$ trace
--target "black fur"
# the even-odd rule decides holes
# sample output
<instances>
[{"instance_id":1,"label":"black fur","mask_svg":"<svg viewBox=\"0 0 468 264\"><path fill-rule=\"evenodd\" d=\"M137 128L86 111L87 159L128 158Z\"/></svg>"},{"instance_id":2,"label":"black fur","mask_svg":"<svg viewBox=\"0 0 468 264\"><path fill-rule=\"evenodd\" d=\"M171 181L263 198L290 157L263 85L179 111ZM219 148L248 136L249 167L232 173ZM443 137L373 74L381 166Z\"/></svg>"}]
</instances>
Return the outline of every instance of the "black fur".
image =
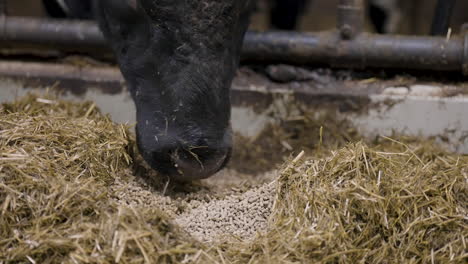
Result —
<instances>
[{"instance_id":1,"label":"black fur","mask_svg":"<svg viewBox=\"0 0 468 264\"><path fill-rule=\"evenodd\" d=\"M307 0L272 0L273 5L270 17L271 21L271 25L275 28L281 30L292 30L296 29L298 20L300 16L304 13L306 6Z\"/></svg>"},{"instance_id":2,"label":"black fur","mask_svg":"<svg viewBox=\"0 0 468 264\"><path fill-rule=\"evenodd\" d=\"M385 32L385 25L388 19L388 14L383 9L376 5L371 1L370 2L368 8L368 14L376 32L380 34L384 34Z\"/></svg>"},{"instance_id":3,"label":"black fur","mask_svg":"<svg viewBox=\"0 0 468 264\"><path fill-rule=\"evenodd\" d=\"M230 106L229 88L238 64L243 37L247 27L250 7L250 2L246 0L204 0L196 1L174 0L138 0L136 9L131 8L126 0L101 0L95 2L96 15L102 30L116 54L120 68L126 80L137 109L137 138L140 151L147 162L155 169L177 180L189 180L208 177L223 167L229 158L231 149Z\"/></svg>"},{"instance_id":4,"label":"black fur","mask_svg":"<svg viewBox=\"0 0 468 264\"><path fill-rule=\"evenodd\" d=\"M93 19L92 0L42 0L43 5L47 13L51 16L57 18L63 18L84 19Z\"/></svg>"}]
</instances>

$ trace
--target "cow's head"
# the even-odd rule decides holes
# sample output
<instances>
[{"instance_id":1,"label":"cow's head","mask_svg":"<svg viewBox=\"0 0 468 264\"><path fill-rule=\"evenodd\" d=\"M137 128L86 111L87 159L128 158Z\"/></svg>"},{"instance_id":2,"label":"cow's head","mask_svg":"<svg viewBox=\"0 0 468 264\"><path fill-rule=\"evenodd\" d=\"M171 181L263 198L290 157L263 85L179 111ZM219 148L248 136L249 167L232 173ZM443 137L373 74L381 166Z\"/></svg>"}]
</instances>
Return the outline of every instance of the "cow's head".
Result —
<instances>
[{"instance_id":1,"label":"cow's head","mask_svg":"<svg viewBox=\"0 0 468 264\"><path fill-rule=\"evenodd\" d=\"M175 179L184 181L209 177L224 166L229 159L231 148L230 112L230 100L229 91L231 82L237 66L243 37L248 23L249 4L247 0L201 0L197 1L175 0L138 0L134 6L129 0L101 0L97 2L96 10L101 29L113 48L137 109L137 124L136 129L138 146L144 158L154 169Z\"/></svg>"}]
</instances>

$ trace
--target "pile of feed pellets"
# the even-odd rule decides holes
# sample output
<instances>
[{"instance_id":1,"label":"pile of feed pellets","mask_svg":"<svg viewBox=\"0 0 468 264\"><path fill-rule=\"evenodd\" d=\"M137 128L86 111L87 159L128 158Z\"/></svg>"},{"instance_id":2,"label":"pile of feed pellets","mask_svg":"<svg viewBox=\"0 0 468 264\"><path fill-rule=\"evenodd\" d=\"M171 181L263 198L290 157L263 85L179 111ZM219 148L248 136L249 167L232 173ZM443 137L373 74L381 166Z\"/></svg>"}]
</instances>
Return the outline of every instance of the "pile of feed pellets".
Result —
<instances>
[{"instance_id":1,"label":"pile of feed pellets","mask_svg":"<svg viewBox=\"0 0 468 264\"><path fill-rule=\"evenodd\" d=\"M141 179L131 176L127 176L127 182L118 177L112 186L112 197L117 203L128 206L137 207L160 208L174 219L177 224L199 241L210 242L232 238L244 240L252 238L260 231L267 229L267 223L272 209L275 188L274 183L266 183L243 192L229 192L221 198L216 198L203 195L193 194L186 197L173 198L163 194L161 190L156 189ZM220 177L239 178L239 173L228 169L213 177Z\"/></svg>"}]
</instances>

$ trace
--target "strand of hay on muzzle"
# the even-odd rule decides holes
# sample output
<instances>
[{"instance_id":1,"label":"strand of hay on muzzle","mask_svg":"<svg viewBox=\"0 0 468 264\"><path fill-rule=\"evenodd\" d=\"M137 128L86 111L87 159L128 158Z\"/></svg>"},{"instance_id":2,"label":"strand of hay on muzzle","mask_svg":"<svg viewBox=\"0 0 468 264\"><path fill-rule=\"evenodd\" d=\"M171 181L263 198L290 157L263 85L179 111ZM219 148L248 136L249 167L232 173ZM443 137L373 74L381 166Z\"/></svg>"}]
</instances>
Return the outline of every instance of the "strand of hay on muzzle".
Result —
<instances>
[{"instance_id":1,"label":"strand of hay on muzzle","mask_svg":"<svg viewBox=\"0 0 468 264\"><path fill-rule=\"evenodd\" d=\"M51 96L39 97L35 95L30 95L10 104L4 104L0 110L0 263L84 263L145 262L150 263L178 261L197 250L192 247L192 240L178 231L164 214L157 209L144 209L136 211L126 207L119 207L109 199L107 186L115 179L117 172L129 167L131 160L127 150L131 145L126 126L114 124L105 116L101 115L92 103L78 103L62 102Z\"/></svg>"},{"instance_id":2,"label":"strand of hay on muzzle","mask_svg":"<svg viewBox=\"0 0 468 264\"><path fill-rule=\"evenodd\" d=\"M309 160L296 164L291 163L284 168L278 180L277 196L268 232L251 244L225 244L221 248L226 251L227 259L236 263L441 263L466 263L467 258L468 228L468 157L449 154L444 152L428 143L415 142L412 146L390 140L371 148L361 143L350 144L341 150L333 151L329 158L317 160Z\"/></svg>"}]
</instances>

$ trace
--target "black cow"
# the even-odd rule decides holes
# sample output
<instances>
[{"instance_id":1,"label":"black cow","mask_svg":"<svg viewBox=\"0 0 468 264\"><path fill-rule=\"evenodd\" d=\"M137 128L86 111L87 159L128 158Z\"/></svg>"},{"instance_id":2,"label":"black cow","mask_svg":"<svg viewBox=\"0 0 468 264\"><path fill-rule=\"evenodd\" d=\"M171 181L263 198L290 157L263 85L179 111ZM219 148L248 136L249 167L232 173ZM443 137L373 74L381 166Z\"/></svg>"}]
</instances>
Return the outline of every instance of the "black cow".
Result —
<instances>
[{"instance_id":1,"label":"black cow","mask_svg":"<svg viewBox=\"0 0 468 264\"><path fill-rule=\"evenodd\" d=\"M53 9L66 11L61 14L55 13L55 17L64 17L85 18L95 16L104 35L112 48L136 106L137 114L136 134L138 147L143 157L153 168L177 181L187 181L209 177L225 166L231 154L230 102L230 86L238 64L243 38L249 22L249 14L252 9L253 0L200 0L194 1L176 0L99 0L88 2L81 0L51 0L58 5ZM51 11L50 0L44 0L48 6Z\"/></svg>"},{"instance_id":2,"label":"black cow","mask_svg":"<svg viewBox=\"0 0 468 264\"><path fill-rule=\"evenodd\" d=\"M229 89L238 64L241 46L255 0L77 0L43 0L46 8L51 15L57 17L88 18L95 17L98 21L101 29L113 50L136 106L137 114L136 130L138 147L143 157L154 169L179 181L186 181L208 177L224 167L229 159L231 150L230 109ZM306 0L275 0L272 16L273 25L281 29L291 29L295 27L296 19L303 9Z\"/></svg>"},{"instance_id":3,"label":"black cow","mask_svg":"<svg viewBox=\"0 0 468 264\"><path fill-rule=\"evenodd\" d=\"M255 0L200 0L194 1L174 0L42 0L50 16L86 19L94 17L112 48L136 106L137 114L136 134L138 147L143 157L154 169L179 181L186 181L208 177L224 167L229 159L231 150L230 108L229 89L238 64L241 46ZM272 15L274 26L281 29L291 29L295 27L296 19L303 8L305 0L277 0Z\"/></svg>"}]
</instances>

